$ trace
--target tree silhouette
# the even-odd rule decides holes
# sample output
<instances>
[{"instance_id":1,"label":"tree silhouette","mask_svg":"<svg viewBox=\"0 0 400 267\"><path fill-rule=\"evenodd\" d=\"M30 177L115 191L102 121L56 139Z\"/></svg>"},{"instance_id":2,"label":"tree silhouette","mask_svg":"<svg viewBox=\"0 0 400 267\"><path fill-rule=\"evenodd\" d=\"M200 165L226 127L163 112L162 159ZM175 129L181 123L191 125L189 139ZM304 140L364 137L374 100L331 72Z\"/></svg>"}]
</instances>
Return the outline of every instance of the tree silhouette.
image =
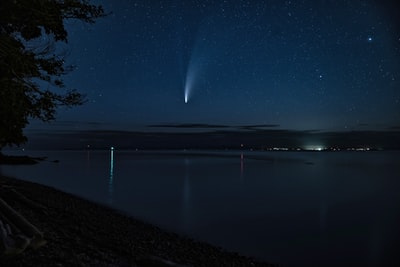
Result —
<instances>
[{"instance_id":1,"label":"tree silhouette","mask_svg":"<svg viewBox=\"0 0 400 267\"><path fill-rule=\"evenodd\" d=\"M84 96L77 91L65 88L62 76L72 70L71 66L66 66L63 57L55 52L57 42L67 43L68 36L63 23L67 19L77 19L87 23L94 23L96 19L106 15L102 7L90 4L88 0L1 0L0 7L0 150L7 145L20 145L28 140L22 131L28 124L30 118L36 118L45 121L55 120L56 108L60 106L70 106L79 105L84 102Z\"/></svg>"}]
</instances>

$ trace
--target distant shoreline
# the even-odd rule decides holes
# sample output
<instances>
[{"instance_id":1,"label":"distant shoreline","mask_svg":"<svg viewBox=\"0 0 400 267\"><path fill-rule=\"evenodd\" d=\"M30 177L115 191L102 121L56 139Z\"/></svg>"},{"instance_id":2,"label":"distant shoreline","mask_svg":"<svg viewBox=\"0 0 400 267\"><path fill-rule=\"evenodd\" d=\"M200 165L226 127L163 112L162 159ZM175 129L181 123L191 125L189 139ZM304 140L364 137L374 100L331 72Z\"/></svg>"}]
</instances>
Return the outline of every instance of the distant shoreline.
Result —
<instances>
[{"instance_id":1,"label":"distant shoreline","mask_svg":"<svg viewBox=\"0 0 400 267\"><path fill-rule=\"evenodd\" d=\"M270 148L301 148L305 149L321 147L334 147L342 149L349 148L361 148L366 147L387 150L400 149L400 132L397 127L389 130L360 130L338 131L310 130L270 129L263 129L255 127L232 127L226 124L223 128L214 128L209 125L203 125L207 128L199 128L191 123L182 125L166 125L158 130L154 129L141 131L129 130L114 130L110 129L96 130L73 130L69 128L64 130L38 129L34 131L27 130L27 136L29 140L23 147L27 149L82 149L86 148L97 149L106 149L113 146L119 149L143 150L152 149L213 149L222 150L226 149L245 150L264 150Z\"/></svg>"}]
</instances>

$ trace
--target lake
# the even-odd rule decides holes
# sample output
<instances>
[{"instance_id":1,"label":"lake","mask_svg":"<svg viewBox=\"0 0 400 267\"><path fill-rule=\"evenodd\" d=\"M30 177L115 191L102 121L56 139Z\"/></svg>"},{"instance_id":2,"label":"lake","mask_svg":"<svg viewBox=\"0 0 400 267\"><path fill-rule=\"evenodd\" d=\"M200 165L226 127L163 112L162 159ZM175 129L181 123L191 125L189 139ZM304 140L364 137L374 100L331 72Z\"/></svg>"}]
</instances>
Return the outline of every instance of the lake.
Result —
<instances>
[{"instance_id":1,"label":"lake","mask_svg":"<svg viewBox=\"0 0 400 267\"><path fill-rule=\"evenodd\" d=\"M400 264L397 250L400 244L400 152L259 152L241 151L227 152L205 151L200 152L190 151L115 151L31 151L23 153L33 156L48 156L48 160L32 166L0 166L1 174L36 182L57 188L112 207L139 219L179 234L208 242L226 249L263 260L288 266L309 265L375 265ZM50 162L58 159L59 163Z\"/></svg>"}]
</instances>

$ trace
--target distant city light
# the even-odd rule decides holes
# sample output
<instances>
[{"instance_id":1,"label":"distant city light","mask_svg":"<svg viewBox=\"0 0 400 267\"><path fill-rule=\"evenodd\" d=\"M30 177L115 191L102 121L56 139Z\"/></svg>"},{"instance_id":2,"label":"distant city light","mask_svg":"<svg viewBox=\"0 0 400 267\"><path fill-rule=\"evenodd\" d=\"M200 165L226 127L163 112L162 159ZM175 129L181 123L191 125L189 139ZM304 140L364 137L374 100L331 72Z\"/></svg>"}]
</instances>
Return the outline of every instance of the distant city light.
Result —
<instances>
[{"instance_id":1,"label":"distant city light","mask_svg":"<svg viewBox=\"0 0 400 267\"><path fill-rule=\"evenodd\" d=\"M322 151L326 149L324 146L320 145L306 145L305 147L304 145L304 150L313 151Z\"/></svg>"}]
</instances>

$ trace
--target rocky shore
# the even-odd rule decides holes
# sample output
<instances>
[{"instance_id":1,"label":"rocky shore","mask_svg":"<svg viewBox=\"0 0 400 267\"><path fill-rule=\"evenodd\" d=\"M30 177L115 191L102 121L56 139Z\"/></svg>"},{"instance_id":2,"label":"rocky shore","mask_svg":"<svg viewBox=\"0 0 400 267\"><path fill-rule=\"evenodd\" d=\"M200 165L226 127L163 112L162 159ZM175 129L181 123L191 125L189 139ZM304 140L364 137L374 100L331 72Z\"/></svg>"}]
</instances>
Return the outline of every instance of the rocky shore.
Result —
<instances>
[{"instance_id":1,"label":"rocky shore","mask_svg":"<svg viewBox=\"0 0 400 267\"><path fill-rule=\"evenodd\" d=\"M4 199L13 209L25 218L42 232L46 244L36 249L28 247L24 252L14 256L4 255L0 256L0 266L140 266L144 267L149 266L274 266L269 264L256 261L252 259L228 252L205 243L199 242L164 231L152 225L136 220L109 208L86 200L76 196L59 191L49 187L8 177L0 176L0 198ZM40 207L45 207L45 212L19 201L9 194L9 190L16 191Z\"/></svg>"}]
</instances>

